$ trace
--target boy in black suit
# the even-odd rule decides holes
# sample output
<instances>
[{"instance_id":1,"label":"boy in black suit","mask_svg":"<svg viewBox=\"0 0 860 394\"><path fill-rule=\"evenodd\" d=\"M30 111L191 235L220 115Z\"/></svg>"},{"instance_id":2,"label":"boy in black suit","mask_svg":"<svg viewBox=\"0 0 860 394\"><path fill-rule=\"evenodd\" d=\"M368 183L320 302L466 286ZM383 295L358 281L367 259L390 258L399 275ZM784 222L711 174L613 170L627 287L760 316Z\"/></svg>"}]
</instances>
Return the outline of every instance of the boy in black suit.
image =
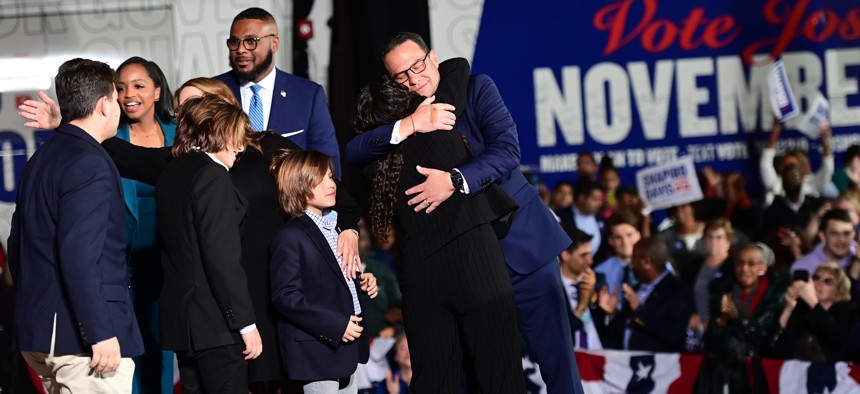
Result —
<instances>
[{"instance_id":1,"label":"boy in black suit","mask_svg":"<svg viewBox=\"0 0 860 394\"><path fill-rule=\"evenodd\" d=\"M247 137L251 124L240 108L214 95L189 99L179 108L178 125L172 153L176 157L167 163L157 183L157 209L160 234L163 241L163 286L161 292L162 343L165 348L176 351L184 393L248 393L248 360L256 358L262 353L262 343L244 269L241 264L242 249L240 231L245 215L245 204L234 188L229 172L239 155L250 142Z\"/></svg>"},{"instance_id":2,"label":"boy in black suit","mask_svg":"<svg viewBox=\"0 0 860 394\"><path fill-rule=\"evenodd\" d=\"M277 324L285 371L289 379L301 381L305 393L357 393L357 385L355 373L358 364L368 361L368 343L360 325L362 312L357 292L359 287L373 299L377 294L376 281L372 274L367 273L359 275L360 281L352 279L341 269L341 261L336 252L338 231L337 212L330 209L335 203L336 187L331 159L322 153L311 151L285 151L274 154L271 168L277 183L281 207L293 220L284 225L272 241L271 283L273 304L281 317Z\"/></svg>"}]
</instances>

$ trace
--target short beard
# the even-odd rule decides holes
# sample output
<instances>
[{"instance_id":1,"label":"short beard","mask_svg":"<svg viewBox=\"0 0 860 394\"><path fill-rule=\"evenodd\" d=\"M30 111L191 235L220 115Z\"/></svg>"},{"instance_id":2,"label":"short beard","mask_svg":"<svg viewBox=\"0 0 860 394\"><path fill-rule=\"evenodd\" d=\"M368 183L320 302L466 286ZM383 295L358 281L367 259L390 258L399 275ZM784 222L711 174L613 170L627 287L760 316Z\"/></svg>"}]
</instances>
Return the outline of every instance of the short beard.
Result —
<instances>
[{"instance_id":1,"label":"short beard","mask_svg":"<svg viewBox=\"0 0 860 394\"><path fill-rule=\"evenodd\" d=\"M269 69L273 62L273 51L269 50L267 54L262 63L254 67L252 70L245 72L238 71L237 67L232 57L228 58L229 63L233 71L240 80L249 81L254 81L263 73Z\"/></svg>"}]
</instances>

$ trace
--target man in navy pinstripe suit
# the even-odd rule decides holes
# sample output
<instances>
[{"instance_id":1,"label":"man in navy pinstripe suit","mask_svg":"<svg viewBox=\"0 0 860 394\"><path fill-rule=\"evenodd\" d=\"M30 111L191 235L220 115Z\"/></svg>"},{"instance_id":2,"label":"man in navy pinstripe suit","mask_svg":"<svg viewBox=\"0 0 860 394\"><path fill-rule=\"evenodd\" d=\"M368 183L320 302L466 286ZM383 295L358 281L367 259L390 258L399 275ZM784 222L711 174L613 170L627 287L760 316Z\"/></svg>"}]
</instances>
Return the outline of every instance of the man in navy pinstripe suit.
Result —
<instances>
[{"instance_id":1,"label":"man in navy pinstripe suit","mask_svg":"<svg viewBox=\"0 0 860 394\"><path fill-rule=\"evenodd\" d=\"M528 183L519 168L520 154L516 127L493 81L486 75L472 75L469 80L467 106L459 119L455 118L451 104L432 104L440 79L438 58L419 35L412 33L399 33L387 43L384 49L384 63L391 78L428 99L411 115L393 124L385 125L356 136L347 146L345 153L346 160L354 165L366 164L387 153L403 140L418 132L457 129L468 137L474 159L449 172L419 167L418 171L427 177L425 182L406 191L411 205L430 213L454 193L475 193L496 182L519 204L510 232L501 241L516 299L519 324L550 393L582 393L581 383L573 355L573 347L556 256L571 243L548 209L542 203L535 188Z\"/></svg>"}]
</instances>

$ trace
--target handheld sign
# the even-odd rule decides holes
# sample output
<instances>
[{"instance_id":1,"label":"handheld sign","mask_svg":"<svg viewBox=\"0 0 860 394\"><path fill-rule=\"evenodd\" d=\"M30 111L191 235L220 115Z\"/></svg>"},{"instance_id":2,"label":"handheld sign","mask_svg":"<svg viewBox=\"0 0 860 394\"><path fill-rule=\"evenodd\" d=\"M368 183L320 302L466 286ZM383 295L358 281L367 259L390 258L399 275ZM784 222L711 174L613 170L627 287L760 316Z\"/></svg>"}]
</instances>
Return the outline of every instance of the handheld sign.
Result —
<instances>
[{"instance_id":1,"label":"handheld sign","mask_svg":"<svg viewBox=\"0 0 860 394\"><path fill-rule=\"evenodd\" d=\"M811 104L809 110L801 119L797 126L798 130L810 138L815 139L820 136L820 130L829 120L829 110L830 108L828 100L819 92L819 93Z\"/></svg>"},{"instance_id":2,"label":"handheld sign","mask_svg":"<svg viewBox=\"0 0 860 394\"><path fill-rule=\"evenodd\" d=\"M669 162L640 170L636 174L637 185L640 195L652 209L661 209L696 201L701 200L703 196L691 156L685 156Z\"/></svg>"},{"instance_id":3,"label":"handheld sign","mask_svg":"<svg viewBox=\"0 0 860 394\"><path fill-rule=\"evenodd\" d=\"M775 115L779 120L783 122L796 116L799 114L799 109L789 83L783 62L780 60L774 63L768 75L769 95L772 108Z\"/></svg>"}]
</instances>

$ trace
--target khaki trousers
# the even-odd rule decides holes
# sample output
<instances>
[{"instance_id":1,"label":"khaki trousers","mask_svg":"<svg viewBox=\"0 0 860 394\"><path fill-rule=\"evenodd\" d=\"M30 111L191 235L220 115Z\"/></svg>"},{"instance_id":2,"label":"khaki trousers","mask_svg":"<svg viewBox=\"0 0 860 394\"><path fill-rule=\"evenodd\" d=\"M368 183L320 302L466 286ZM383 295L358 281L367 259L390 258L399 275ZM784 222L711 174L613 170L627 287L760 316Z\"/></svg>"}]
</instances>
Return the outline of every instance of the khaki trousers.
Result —
<instances>
[{"instance_id":1,"label":"khaki trousers","mask_svg":"<svg viewBox=\"0 0 860 394\"><path fill-rule=\"evenodd\" d=\"M51 344L50 353L34 352L22 352L23 357L39 376L48 394L93 393L131 393L135 365L132 359L126 357L122 358L117 371L106 374L100 374L92 371L90 367L91 357L85 354L71 355L54 355L54 349L56 334L56 315L55 313Z\"/></svg>"}]
</instances>

